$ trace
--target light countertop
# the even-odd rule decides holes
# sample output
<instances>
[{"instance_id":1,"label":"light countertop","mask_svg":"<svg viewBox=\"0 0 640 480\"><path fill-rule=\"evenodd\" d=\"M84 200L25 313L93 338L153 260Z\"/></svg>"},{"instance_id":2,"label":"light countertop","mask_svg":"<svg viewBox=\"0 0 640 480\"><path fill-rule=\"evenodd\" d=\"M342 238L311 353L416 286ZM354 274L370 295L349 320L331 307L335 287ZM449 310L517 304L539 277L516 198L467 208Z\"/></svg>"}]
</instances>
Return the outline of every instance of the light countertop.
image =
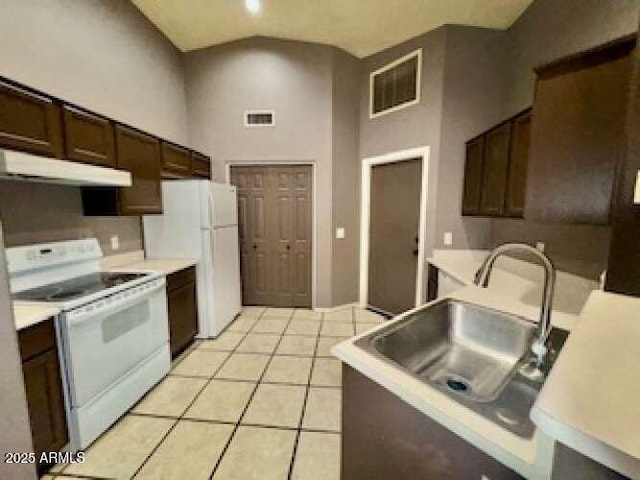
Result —
<instances>
[{"instance_id":1,"label":"light countertop","mask_svg":"<svg viewBox=\"0 0 640 480\"><path fill-rule=\"evenodd\" d=\"M517 309L520 315L533 318L537 321L539 316L543 282L543 272L540 266L503 255L496 263L492 272L488 290L499 292L503 302L507 301L512 309ZM552 313L552 324L560 328L571 331L591 292L598 287L598 282L564 272L558 271L556 277L556 285ZM442 271L464 285L473 285L475 274L489 251L479 250L435 250L433 256L427 261ZM493 307L500 309L499 303Z\"/></svg>"},{"instance_id":2,"label":"light countertop","mask_svg":"<svg viewBox=\"0 0 640 480\"><path fill-rule=\"evenodd\" d=\"M371 331L338 344L332 349L332 353L344 362L392 392L417 409L508 467L529 479L549 479L552 462L553 440L538 429L531 439L526 439L513 434L451 399L444 394L404 372L386 363L354 345L354 341ZM533 310L495 290L466 286L449 297L512 313L533 320L537 320L539 312L537 308ZM575 323L575 317L569 314L568 323ZM379 329L386 327L388 323L375 327Z\"/></svg>"},{"instance_id":3,"label":"light countertop","mask_svg":"<svg viewBox=\"0 0 640 480\"><path fill-rule=\"evenodd\" d=\"M156 259L145 258L144 252L140 250L110 257L105 257L101 263L102 268L107 271L130 272L153 272L168 275L193 266L199 262L195 259L189 258L154 258Z\"/></svg>"},{"instance_id":4,"label":"light countertop","mask_svg":"<svg viewBox=\"0 0 640 480\"><path fill-rule=\"evenodd\" d=\"M579 322L564 347L532 410L532 418L541 430L573 449L631 478L640 478L640 358L640 298L630 297L597 291L591 295L581 315Z\"/></svg>"},{"instance_id":5,"label":"light countertop","mask_svg":"<svg viewBox=\"0 0 640 480\"><path fill-rule=\"evenodd\" d=\"M18 331L26 328L41 322L60 313L60 310L56 307L52 307L51 305L27 302L13 301L14 322L15 326Z\"/></svg>"}]
</instances>

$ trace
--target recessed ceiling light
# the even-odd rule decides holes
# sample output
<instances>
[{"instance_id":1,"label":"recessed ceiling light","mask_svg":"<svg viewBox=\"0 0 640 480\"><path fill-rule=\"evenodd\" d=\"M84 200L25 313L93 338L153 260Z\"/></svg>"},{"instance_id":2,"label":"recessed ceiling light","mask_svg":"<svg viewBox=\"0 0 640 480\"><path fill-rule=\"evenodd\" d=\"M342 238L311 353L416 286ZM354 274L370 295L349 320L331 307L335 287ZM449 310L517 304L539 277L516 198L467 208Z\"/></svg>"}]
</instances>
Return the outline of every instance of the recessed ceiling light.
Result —
<instances>
[{"instance_id":1,"label":"recessed ceiling light","mask_svg":"<svg viewBox=\"0 0 640 480\"><path fill-rule=\"evenodd\" d=\"M245 5L247 9L250 13L255 14L259 13L261 7L260 0L245 0Z\"/></svg>"}]
</instances>

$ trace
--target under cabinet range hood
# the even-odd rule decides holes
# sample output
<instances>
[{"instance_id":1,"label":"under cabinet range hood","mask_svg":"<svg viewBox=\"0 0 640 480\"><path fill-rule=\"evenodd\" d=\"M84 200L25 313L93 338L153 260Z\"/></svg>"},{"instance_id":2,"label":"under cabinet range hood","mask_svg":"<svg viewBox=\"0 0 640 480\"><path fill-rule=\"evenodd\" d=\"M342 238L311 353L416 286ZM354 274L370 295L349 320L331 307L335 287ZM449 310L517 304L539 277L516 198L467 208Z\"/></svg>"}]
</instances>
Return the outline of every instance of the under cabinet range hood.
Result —
<instances>
[{"instance_id":1,"label":"under cabinet range hood","mask_svg":"<svg viewBox=\"0 0 640 480\"><path fill-rule=\"evenodd\" d=\"M15 180L78 186L104 186L127 187L132 185L131 173L115 169L50 158L11 150L0 150L0 178Z\"/></svg>"}]
</instances>

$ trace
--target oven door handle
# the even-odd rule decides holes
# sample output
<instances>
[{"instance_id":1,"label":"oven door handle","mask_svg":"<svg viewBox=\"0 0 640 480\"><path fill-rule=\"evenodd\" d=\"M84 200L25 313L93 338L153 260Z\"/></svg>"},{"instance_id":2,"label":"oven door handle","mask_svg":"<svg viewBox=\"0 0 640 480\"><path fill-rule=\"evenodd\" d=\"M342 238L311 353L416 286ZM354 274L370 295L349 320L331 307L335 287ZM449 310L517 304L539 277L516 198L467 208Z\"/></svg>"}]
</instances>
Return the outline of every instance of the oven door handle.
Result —
<instances>
[{"instance_id":1,"label":"oven door handle","mask_svg":"<svg viewBox=\"0 0 640 480\"><path fill-rule=\"evenodd\" d=\"M88 325L87 321L93 318L102 318L119 312L142 302L156 294L159 290L164 289L165 283L165 277L151 281L123 291L68 312L65 315L68 326L71 327L81 325Z\"/></svg>"}]
</instances>

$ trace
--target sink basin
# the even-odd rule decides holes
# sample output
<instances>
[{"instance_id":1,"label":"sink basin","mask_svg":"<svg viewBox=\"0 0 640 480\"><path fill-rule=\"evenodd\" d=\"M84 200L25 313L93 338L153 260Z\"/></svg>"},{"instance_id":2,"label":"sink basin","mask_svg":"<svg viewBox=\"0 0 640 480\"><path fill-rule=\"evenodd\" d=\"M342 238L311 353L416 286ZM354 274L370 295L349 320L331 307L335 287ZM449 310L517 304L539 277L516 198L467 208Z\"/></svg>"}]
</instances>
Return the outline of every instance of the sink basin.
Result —
<instances>
[{"instance_id":1,"label":"sink basin","mask_svg":"<svg viewBox=\"0 0 640 480\"><path fill-rule=\"evenodd\" d=\"M445 393L450 397L520 436L527 437L533 435L534 427L529 418L529 412L542 385L544 378L568 333L554 328L549 336L553 347L543 367L543 376L536 378L528 376L524 367L532 361L530 346L535 335L536 325L523 318L456 300L446 299L430 305L409 315L389 326L359 339L355 344L376 356L390 362L413 376Z\"/></svg>"}]
</instances>

